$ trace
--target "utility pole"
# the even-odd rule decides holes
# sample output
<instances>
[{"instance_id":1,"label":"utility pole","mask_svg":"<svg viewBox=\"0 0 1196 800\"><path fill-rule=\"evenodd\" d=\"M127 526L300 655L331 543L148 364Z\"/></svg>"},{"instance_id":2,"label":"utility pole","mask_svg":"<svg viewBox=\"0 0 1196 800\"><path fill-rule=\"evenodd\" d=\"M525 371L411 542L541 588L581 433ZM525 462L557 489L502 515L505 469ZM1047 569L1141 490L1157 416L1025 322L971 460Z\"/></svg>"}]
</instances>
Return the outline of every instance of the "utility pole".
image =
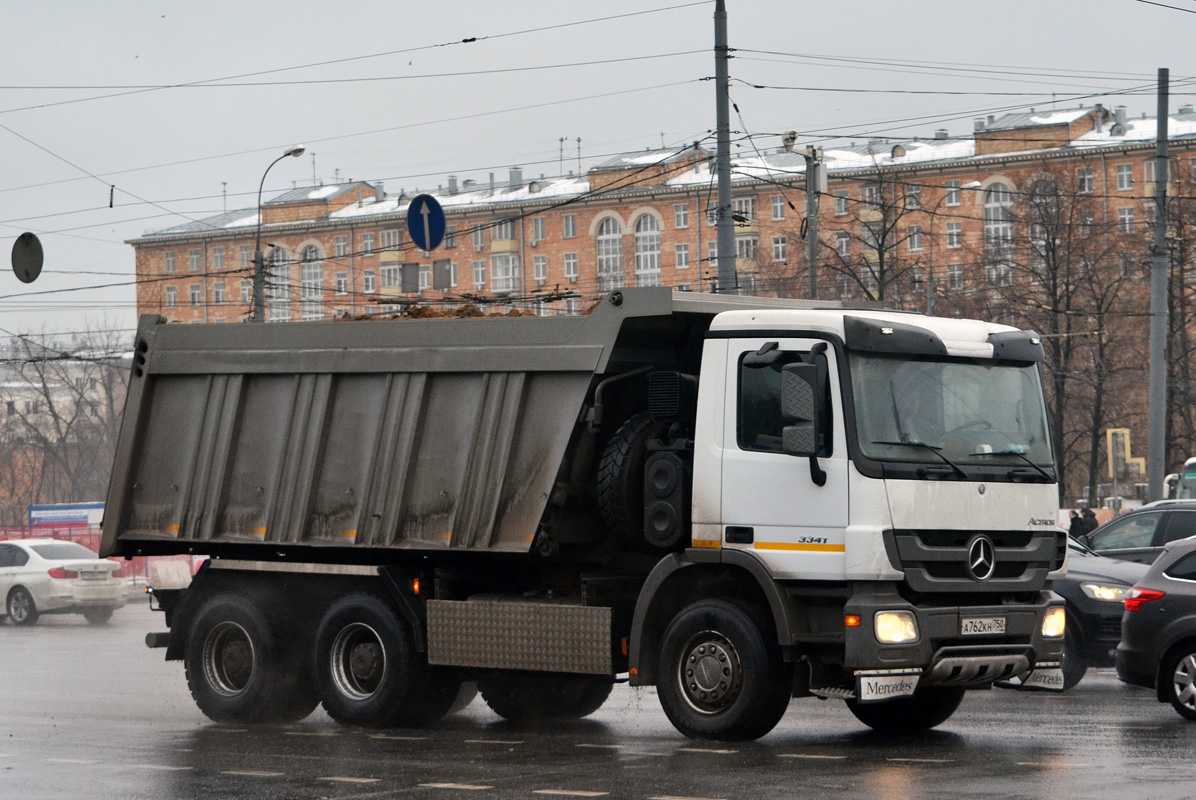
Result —
<instances>
[{"instance_id":1,"label":"utility pole","mask_svg":"<svg viewBox=\"0 0 1196 800\"><path fill-rule=\"evenodd\" d=\"M1158 70L1158 95L1155 170L1155 212L1151 266L1149 386L1148 491L1150 501L1162 499L1166 463L1165 452L1166 406L1167 402L1166 359L1168 317L1167 300L1167 281L1170 257L1166 238L1167 226L1169 71L1166 67Z\"/></svg>"},{"instance_id":2,"label":"utility pole","mask_svg":"<svg viewBox=\"0 0 1196 800\"><path fill-rule=\"evenodd\" d=\"M736 248L731 203L729 92L729 49L727 41L727 19L725 0L716 0L714 16L715 28L716 90L716 172L718 188L718 203L716 221L717 245L718 293L736 293Z\"/></svg>"},{"instance_id":3,"label":"utility pole","mask_svg":"<svg viewBox=\"0 0 1196 800\"><path fill-rule=\"evenodd\" d=\"M805 209L806 221L806 244L808 268L808 299L818 299L818 217L820 201L820 195L826 191L826 176L822 149L809 146L805 150L806 174Z\"/></svg>"}]
</instances>

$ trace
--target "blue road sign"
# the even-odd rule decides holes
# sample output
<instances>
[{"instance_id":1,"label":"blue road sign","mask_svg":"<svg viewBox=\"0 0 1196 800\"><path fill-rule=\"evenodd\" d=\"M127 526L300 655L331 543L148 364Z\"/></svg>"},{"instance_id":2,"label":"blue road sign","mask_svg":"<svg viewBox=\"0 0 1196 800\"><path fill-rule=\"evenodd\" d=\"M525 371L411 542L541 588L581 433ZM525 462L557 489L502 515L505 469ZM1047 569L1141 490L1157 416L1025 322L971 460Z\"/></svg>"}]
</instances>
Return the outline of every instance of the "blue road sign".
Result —
<instances>
[{"instance_id":1,"label":"blue road sign","mask_svg":"<svg viewBox=\"0 0 1196 800\"><path fill-rule=\"evenodd\" d=\"M430 195L422 194L415 197L410 203L407 216L408 230L412 240L419 249L430 252L442 243L446 229L445 215L439 203Z\"/></svg>"}]
</instances>

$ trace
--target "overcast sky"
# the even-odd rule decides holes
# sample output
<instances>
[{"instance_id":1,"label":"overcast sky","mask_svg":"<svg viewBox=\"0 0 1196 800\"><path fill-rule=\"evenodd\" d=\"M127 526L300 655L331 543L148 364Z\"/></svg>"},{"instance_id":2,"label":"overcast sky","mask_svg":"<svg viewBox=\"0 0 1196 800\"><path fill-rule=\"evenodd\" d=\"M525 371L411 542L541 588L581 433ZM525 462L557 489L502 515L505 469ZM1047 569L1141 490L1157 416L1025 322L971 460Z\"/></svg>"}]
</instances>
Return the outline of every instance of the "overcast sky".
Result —
<instances>
[{"instance_id":1,"label":"overcast sky","mask_svg":"<svg viewBox=\"0 0 1196 800\"><path fill-rule=\"evenodd\" d=\"M522 165L525 177L578 169L578 137L582 170L616 153L705 138L715 125L712 46L714 2L608 0L601 4L542 0L330 3L325 0L28 2L4 0L5 44L0 49L0 226L5 266L0 277L0 334L76 330L102 321L134 327L133 249L124 240L229 209L254 207L263 169L290 144L304 143L313 154L279 163L269 174L265 197L297 185L351 179L383 182L388 193L434 188L452 174L484 181ZM1154 113L1153 82L1158 66L1172 69L1173 109L1193 98L1181 80L1195 74L1196 1L1158 0L1187 10L1170 10L1135 0L1006 0L998 4L961 0L840 0L834 3L769 0L727 0L733 78L774 89L733 83L733 129L749 133L758 147L778 147L783 130L802 132L799 144L883 136L930 136L940 126L959 136L970 134L972 117L1015 107L1072 107L1081 102L1128 106L1130 114ZM32 286L19 283L7 267L13 240L24 230L39 234L46 252L45 272ZM1092 97L1129 89L1130 95Z\"/></svg>"}]
</instances>

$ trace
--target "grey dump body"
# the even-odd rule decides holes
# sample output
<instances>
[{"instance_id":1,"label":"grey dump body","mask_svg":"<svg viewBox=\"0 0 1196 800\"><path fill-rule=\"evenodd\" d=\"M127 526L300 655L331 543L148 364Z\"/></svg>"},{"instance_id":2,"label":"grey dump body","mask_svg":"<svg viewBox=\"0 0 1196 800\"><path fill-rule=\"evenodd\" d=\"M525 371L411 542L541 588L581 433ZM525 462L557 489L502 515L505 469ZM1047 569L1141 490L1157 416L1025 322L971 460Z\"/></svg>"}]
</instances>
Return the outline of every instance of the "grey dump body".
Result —
<instances>
[{"instance_id":1,"label":"grey dump body","mask_svg":"<svg viewBox=\"0 0 1196 800\"><path fill-rule=\"evenodd\" d=\"M745 307L811 307L812 303L676 293L668 289L629 289L605 299L584 317L385 320L247 325L171 325L159 316L143 316L137 333L135 361L104 520L103 555L200 553L268 559L383 562L391 550L525 552L530 549L588 397L601 378L643 365L696 369L703 336L715 313Z\"/></svg>"}]
</instances>

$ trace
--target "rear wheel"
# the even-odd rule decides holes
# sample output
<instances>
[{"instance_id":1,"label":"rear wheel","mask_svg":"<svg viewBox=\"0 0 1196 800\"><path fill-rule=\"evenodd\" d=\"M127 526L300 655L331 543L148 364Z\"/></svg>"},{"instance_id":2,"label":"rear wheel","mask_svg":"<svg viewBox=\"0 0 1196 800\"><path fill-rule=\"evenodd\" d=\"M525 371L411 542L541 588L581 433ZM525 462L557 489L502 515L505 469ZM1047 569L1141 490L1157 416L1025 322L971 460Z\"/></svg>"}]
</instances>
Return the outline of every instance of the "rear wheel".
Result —
<instances>
[{"instance_id":1,"label":"rear wheel","mask_svg":"<svg viewBox=\"0 0 1196 800\"><path fill-rule=\"evenodd\" d=\"M237 595L217 595L200 608L190 627L184 658L188 686L197 705L204 714L215 721L240 723L293 721L307 716L316 706L315 692L303 659L286 652L273 625L251 601Z\"/></svg>"},{"instance_id":2,"label":"rear wheel","mask_svg":"<svg viewBox=\"0 0 1196 800\"><path fill-rule=\"evenodd\" d=\"M1196 720L1196 643L1187 643L1174 653L1166 665L1163 674L1165 682L1167 698L1178 713L1189 720Z\"/></svg>"},{"instance_id":3,"label":"rear wheel","mask_svg":"<svg viewBox=\"0 0 1196 800\"><path fill-rule=\"evenodd\" d=\"M1062 655L1062 671L1064 680L1063 689L1067 690L1079 683L1086 673L1089 665L1078 637L1069 627L1065 633L1064 643Z\"/></svg>"},{"instance_id":4,"label":"rear wheel","mask_svg":"<svg viewBox=\"0 0 1196 800\"><path fill-rule=\"evenodd\" d=\"M966 690L959 687L921 687L913 695L879 702L861 703L855 700L847 700L848 707L858 720L881 733L902 735L923 732L933 728L945 721L958 709Z\"/></svg>"},{"instance_id":5,"label":"rear wheel","mask_svg":"<svg viewBox=\"0 0 1196 800\"><path fill-rule=\"evenodd\" d=\"M410 631L390 604L380 597L370 594L354 594L341 599L327 611L317 633L315 645L316 680L324 709L338 722L369 727L420 726L434 722L448 713L460 690L460 682L446 672L429 668L423 655L416 651Z\"/></svg>"},{"instance_id":6,"label":"rear wheel","mask_svg":"<svg viewBox=\"0 0 1196 800\"><path fill-rule=\"evenodd\" d=\"M772 730L784 714L791 695L792 669L784 663L771 628L758 613L725 600L704 600L684 608L666 628L660 648L658 695L665 713L676 728L689 737L734 740L757 739Z\"/></svg>"},{"instance_id":7,"label":"rear wheel","mask_svg":"<svg viewBox=\"0 0 1196 800\"><path fill-rule=\"evenodd\" d=\"M493 711L508 720L522 723L548 720L579 719L596 712L609 696L613 687L612 678L601 676L513 673L497 672L478 680L479 690L484 700Z\"/></svg>"},{"instance_id":8,"label":"rear wheel","mask_svg":"<svg viewBox=\"0 0 1196 800\"><path fill-rule=\"evenodd\" d=\"M32 597L25 587L16 587L10 593L7 600L7 613L10 620L17 626L26 626L36 624L40 614Z\"/></svg>"},{"instance_id":9,"label":"rear wheel","mask_svg":"<svg viewBox=\"0 0 1196 800\"><path fill-rule=\"evenodd\" d=\"M87 622L93 625L100 625L107 624L111 619L115 610L111 608L97 608L93 609L87 609L82 613Z\"/></svg>"}]
</instances>

